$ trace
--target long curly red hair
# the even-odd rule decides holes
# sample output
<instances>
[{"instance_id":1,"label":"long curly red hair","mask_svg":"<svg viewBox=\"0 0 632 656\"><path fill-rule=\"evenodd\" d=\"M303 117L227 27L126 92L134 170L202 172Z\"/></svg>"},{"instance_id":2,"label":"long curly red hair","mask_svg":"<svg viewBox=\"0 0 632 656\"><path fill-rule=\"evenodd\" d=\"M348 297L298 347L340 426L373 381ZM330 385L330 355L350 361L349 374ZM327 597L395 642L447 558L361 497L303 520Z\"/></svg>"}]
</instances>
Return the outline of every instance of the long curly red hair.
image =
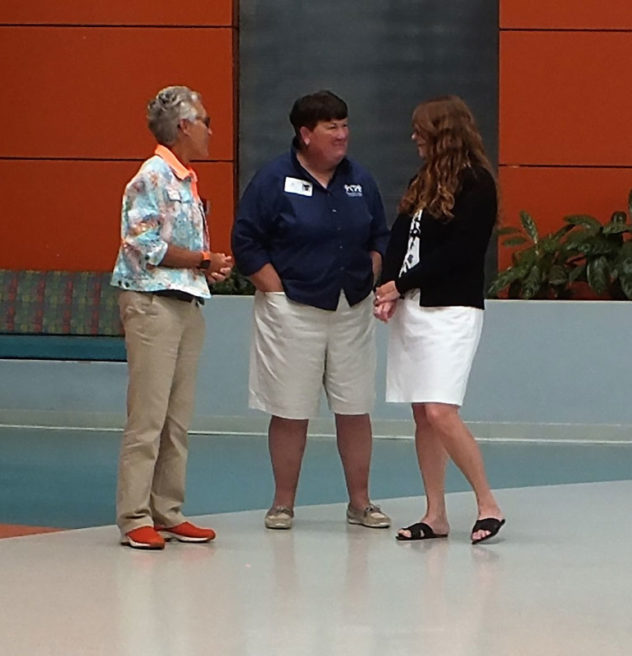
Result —
<instances>
[{"instance_id":1,"label":"long curly red hair","mask_svg":"<svg viewBox=\"0 0 632 656\"><path fill-rule=\"evenodd\" d=\"M424 140L424 161L420 169L401 199L398 208L398 212L412 214L420 209L427 209L432 216L453 218L452 210L455 202L455 195L459 191L460 175L464 168L479 166L486 168L494 178L492 167L485 153L482 139L471 111L462 99L454 95L450 95L428 100L418 105L413 112L412 121L413 130Z\"/></svg>"}]
</instances>

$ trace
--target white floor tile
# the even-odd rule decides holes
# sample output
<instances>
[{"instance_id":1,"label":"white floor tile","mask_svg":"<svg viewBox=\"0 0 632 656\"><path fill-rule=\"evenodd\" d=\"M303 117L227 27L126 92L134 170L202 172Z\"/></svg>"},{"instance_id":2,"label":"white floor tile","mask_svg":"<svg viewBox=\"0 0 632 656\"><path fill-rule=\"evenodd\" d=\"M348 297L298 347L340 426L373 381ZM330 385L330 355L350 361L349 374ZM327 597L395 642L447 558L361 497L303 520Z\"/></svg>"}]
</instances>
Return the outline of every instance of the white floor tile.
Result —
<instances>
[{"instance_id":1,"label":"white floor tile","mask_svg":"<svg viewBox=\"0 0 632 656\"><path fill-rule=\"evenodd\" d=\"M416 654L427 656L629 656L632 652L632 548L632 481L499 490L497 494L508 522L493 543L472 547L468 532L475 518L471 494L449 494L451 538L404 544L394 540L395 528L416 521L423 510L421 499L393 499L381 503L394 520L394 529L380 530L345 525L343 504L298 508L292 531L265 531L262 510L195 518L219 531L217 541L209 545L168 544L164 552L145 552L119 546L117 528L106 527L0 540L0 653L4 656L213 656L366 656Z\"/></svg>"}]
</instances>

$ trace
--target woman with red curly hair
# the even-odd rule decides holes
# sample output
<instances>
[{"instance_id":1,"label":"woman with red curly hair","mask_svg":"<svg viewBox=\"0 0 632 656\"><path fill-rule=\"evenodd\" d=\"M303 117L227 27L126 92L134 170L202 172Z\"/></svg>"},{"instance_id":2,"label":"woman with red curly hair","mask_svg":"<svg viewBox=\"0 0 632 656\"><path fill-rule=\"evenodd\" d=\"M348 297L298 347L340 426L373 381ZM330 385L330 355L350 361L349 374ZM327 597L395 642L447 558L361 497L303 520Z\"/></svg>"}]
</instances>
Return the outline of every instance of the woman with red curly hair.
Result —
<instances>
[{"instance_id":1,"label":"woman with red curly hair","mask_svg":"<svg viewBox=\"0 0 632 656\"><path fill-rule=\"evenodd\" d=\"M447 537L449 530L445 500L445 473L448 457L453 460L473 487L478 507L478 516L471 533L472 544L487 540L497 534L505 520L488 484L481 452L474 438L459 415L472 363L479 341L483 322L485 254L497 216L497 189L495 179L473 116L466 104L457 96L446 96L422 103L413 111L413 138L423 163L400 201L383 266L382 284L376 291L375 317L391 324L389 335L386 401L412 403L417 455L425 489L427 508L420 521L398 531L397 540L413 540Z\"/></svg>"}]
</instances>

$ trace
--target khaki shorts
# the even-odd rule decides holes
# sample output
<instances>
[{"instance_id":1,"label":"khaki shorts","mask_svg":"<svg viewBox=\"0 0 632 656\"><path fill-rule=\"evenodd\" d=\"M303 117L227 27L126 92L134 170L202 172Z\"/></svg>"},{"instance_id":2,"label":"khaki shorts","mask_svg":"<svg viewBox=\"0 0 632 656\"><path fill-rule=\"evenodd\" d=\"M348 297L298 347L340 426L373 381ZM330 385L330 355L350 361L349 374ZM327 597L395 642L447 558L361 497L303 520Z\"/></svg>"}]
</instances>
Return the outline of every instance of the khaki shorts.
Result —
<instances>
[{"instance_id":1,"label":"khaki shorts","mask_svg":"<svg viewBox=\"0 0 632 656\"><path fill-rule=\"evenodd\" d=\"M351 308L342 292L336 311L323 310L289 300L283 292L255 293L254 316L250 355L249 406L273 415L291 419L307 419L317 415L323 385L327 396L330 410L337 414L356 415L371 412L375 397L375 379L376 357L371 295Z\"/></svg>"}]
</instances>

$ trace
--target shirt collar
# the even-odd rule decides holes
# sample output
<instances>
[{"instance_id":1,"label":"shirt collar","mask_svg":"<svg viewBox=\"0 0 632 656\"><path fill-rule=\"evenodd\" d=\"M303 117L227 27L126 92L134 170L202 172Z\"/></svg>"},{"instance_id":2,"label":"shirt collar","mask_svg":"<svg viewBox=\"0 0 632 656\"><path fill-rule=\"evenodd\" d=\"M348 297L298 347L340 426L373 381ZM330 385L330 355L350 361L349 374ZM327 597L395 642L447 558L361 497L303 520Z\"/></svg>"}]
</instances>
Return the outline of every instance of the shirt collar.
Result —
<instances>
[{"instance_id":1,"label":"shirt collar","mask_svg":"<svg viewBox=\"0 0 632 656\"><path fill-rule=\"evenodd\" d=\"M190 177L193 183L197 183L197 176L194 170L190 167L184 165L168 147L162 145L158 145L153 153L162 158L169 166L178 179L183 180Z\"/></svg>"}]
</instances>

